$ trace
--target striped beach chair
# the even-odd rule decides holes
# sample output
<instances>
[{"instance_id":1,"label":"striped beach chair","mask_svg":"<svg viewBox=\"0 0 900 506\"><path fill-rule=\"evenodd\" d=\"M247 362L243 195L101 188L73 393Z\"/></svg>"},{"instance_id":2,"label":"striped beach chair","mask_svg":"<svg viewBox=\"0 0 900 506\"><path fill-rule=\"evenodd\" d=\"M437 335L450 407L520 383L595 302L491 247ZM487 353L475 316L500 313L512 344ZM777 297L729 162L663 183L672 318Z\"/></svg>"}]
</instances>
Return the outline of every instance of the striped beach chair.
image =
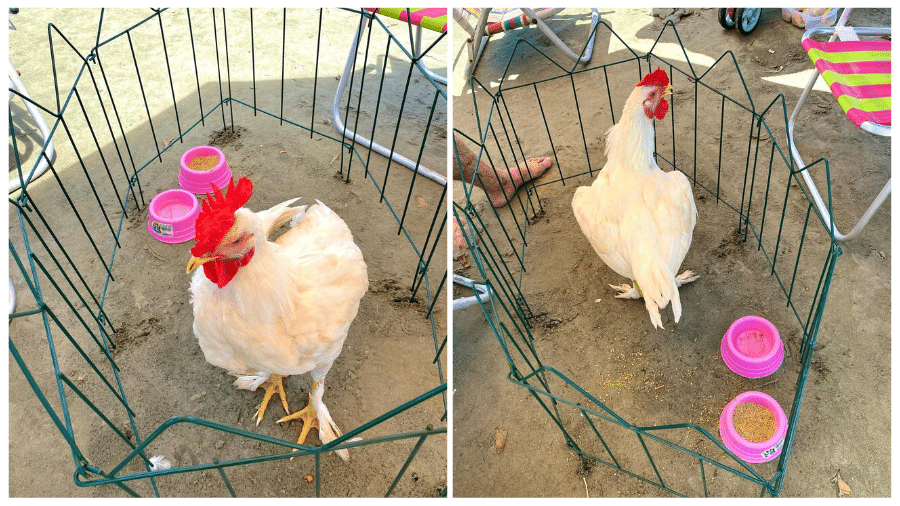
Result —
<instances>
[{"instance_id":1,"label":"striped beach chair","mask_svg":"<svg viewBox=\"0 0 900 506\"><path fill-rule=\"evenodd\" d=\"M429 8L366 8L367 11L374 12L395 19L406 22L411 19L413 25L441 33L445 33L447 29L447 8L439 8L431 7Z\"/></svg>"},{"instance_id":2,"label":"striped beach chair","mask_svg":"<svg viewBox=\"0 0 900 506\"><path fill-rule=\"evenodd\" d=\"M850 27L845 24L852 9L845 8L836 26L811 28L804 33L802 45L816 67L790 118L788 125L789 138L792 155L800 168L805 166L795 145L793 136L794 124L799 112L820 75L852 123L862 130L880 136L891 137L891 41L882 37L891 35L890 28ZM801 171L802 177L821 214L832 229L836 238L845 241L857 236L890 194L891 188L890 178L856 225L846 235L839 232L830 213L808 171ZM813 36L832 35L827 42L816 41Z\"/></svg>"},{"instance_id":3,"label":"striped beach chair","mask_svg":"<svg viewBox=\"0 0 900 506\"><path fill-rule=\"evenodd\" d=\"M596 8L592 8L591 36L583 54L577 54L562 41L544 21L560 13L565 8L454 8L454 18L462 29L467 32L468 60L464 73L467 78L473 73L490 36L523 27L535 25L558 47L571 59L578 63L587 63L591 59L594 40L594 29L599 21L599 14ZM468 21L469 16L477 20L475 28Z\"/></svg>"},{"instance_id":4,"label":"striped beach chair","mask_svg":"<svg viewBox=\"0 0 900 506\"><path fill-rule=\"evenodd\" d=\"M414 56L418 58L425 52L421 46L421 36L423 28L442 34L447 34L447 8L426 7L424 8L366 8L364 10L408 23L416 27L415 36L411 49ZM423 72L439 83L447 85L447 77L435 73L423 65Z\"/></svg>"}]
</instances>

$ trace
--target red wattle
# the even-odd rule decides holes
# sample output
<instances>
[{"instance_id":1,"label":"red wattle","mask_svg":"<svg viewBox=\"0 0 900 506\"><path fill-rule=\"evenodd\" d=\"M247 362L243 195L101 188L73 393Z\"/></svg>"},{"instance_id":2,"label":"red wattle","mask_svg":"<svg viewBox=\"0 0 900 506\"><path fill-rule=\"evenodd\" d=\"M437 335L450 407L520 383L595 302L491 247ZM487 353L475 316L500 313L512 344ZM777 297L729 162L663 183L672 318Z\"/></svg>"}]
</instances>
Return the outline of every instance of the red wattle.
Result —
<instances>
[{"instance_id":1,"label":"red wattle","mask_svg":"<svg viewBox=\"0 0 900 506\"><path fill-rule=\"evenodd\" d=\"M669 107L668 103L665 99L661 99L659 104L656 110L656 114L655 115L657 119L663 119L668 111Z\"/></svg>"},{"instance_id":2,"label":"red wattle","mask_svg":"<svg viewBox=\"0 0 900 506\"><path fill-rule=\"evenodd\" d=\"M233 279L239 268L247 264L253 257L255 249L251 249L247 254L240 258L235 260L219 259L203 264L204 273L209 280L214 283L220 288L224 287Z\"/></svg>"}]
</instances>

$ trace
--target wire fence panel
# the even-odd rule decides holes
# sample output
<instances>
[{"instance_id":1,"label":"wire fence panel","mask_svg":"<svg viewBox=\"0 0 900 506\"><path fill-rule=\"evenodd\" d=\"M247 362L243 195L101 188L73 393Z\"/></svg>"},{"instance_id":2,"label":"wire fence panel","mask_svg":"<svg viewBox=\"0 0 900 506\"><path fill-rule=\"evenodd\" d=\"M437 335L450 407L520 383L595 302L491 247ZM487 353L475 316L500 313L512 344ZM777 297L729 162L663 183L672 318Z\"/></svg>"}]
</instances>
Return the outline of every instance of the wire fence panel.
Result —
<instances>
[{"instance_id":1,"label":"wire fence panel","mask_svg":"<svg viewBox=\"0 0 900 506\"><path fill-rule=\"evenodd\" d=\"M585 470L600 464L679 496L779 495L785 478L812 356L836 261L842 251L800 183L801 170L828 172L828 161L822 158L807 167L795 167L787 149L785 99L780 95L768 103L755 102L730 51L702 71L693 65L673 25L667 24L647 54L630 49L603 20L596 29L598 40L620 41L627 56L621 60L569 68L531 82L501 77L499 87L488 87L473 77L466 85L473 98L477 128L454 132L454 157L463 143L489 166L511 167L538 153L547 153L554 163L540 179L526 184L504 209L487 205L479 173L463 183L463 195L454 202L453 215L474 261L466 272L475 284L460 282L457 292L476 297L507 359L510 381L527 389L559 430L567 447L578 455ZM653 330L642 302L615 300L607 286L621 279L598 259L572 218L571 200L577 186L589 186L606 164L604 133L619 120L625 100L644 75L659 68L665 70L673 87L669 114L655 123L654 159L663 171L681 170L690 180L699 215L690 251L681 268L697 270L699 280L680 289L684 312L679 323L666 316L664 330ZM731 398L746 390L761 390L773 396L787 413L788 426L779 457L764 464L750 464L737 457L719 438L719 414ZM777 325L789 356L775 375L754 381L732 373L721 360L719 342L732 321L747 314L762 315ZM510 58L551 58L527 42L518 42ZM724 84L747 93L733 97L722 92ZM546 96L551 89L557 94L551 106Z\"/></svg>"},{"instance_id":2,"label":"wire fence panel","mask_svg":"<svg viewBox=\"0 0 900 506\"><path fill-rule=\"evenodd\" d=\"M50 65L39 80L27 75L32 96L53 97L40 103L11 88L10 139L20 189L10 192L10 286L17 298L10 315L10 355L27 383L63 440L74 464L74 482L80 487L98 487L96 495L425 496L446 495L446 312L444 308L446 193L446 90L432 76L445 70L444 33L425 32L423 47L410 48L412 26L361 10L321 9L101 9L91 45L80 47L86 35L68 26L48 25ZM255 212L297 196L304 205L322 201L346 221L367 262L370 285L341 353L330 372L325 399L343 435L324 448L311 437L297 445L300 424L276 424L281 407L270 409L258 427L251 418L260 394L233 389L229 373L206 362L191 329L193 318L184 269L192 242L165 245L148 234L148 204L161 191L177 187L181 155L199 144L221 148L234 176L253 179L256 192L247 206ZM25 102L50 118L50 138L30 144L20 122ZM391 147L386 153L375 152L335 124L335 117ZM291 410L310 386L306 374L285 379ZM347 447L352 458L344 463L331 450ZM416 162L408 170L395 161L401 155ZM343 69L353 74L340 83Z\"/></svg>"}]
</instances>

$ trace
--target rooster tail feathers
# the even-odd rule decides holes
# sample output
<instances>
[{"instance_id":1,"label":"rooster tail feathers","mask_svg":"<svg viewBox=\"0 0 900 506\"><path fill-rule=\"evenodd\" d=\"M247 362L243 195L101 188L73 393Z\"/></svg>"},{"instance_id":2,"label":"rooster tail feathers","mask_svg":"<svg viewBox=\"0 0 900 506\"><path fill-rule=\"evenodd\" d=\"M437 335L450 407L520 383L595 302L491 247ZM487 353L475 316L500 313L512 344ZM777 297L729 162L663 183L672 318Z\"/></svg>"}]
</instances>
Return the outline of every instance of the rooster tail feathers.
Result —
<instances>
[{"instance_id":1,"label":"rooster tail feathers","mask_svg":"<svg viewBox=\"0 0 900 506\"><path fill-rule=\"evenodd\" d=\"M659 307L654 301L649 298L645 297L644 299L646 308L650 317L651 322L656 330L656 328L664 329L662 324L660 312Z\"/></svg>"},{"instance_id":2,"label":"rooster tail feathers","mask_svg":"<svg viewBox=\"0 0 900 506\"><path fill-rule=\"evenodd\" d=\"M292 215L290 221L289 226L293 228L306 217L307 212L307 206L303 206L299 209L303 212L297 212Z\"/></svg>"},{"instance_id":3,"label":"rooster tail feathers","mask_svg":"<svg viewBox=\"0 0 900 506\"><path fill-rule=\"evenodd\" d=\"M672 272L664 265L641 262L639 267L635 264L635 282L639 287L652 322L655 327L663 328L658 308L664 308L671 300L675 323L679 321L681 313L681 306L677 282Z\"/></svg>"},{"instance_id":4,"label":"rooster tail feathers","mask_svg":"<svg viewBox=\"0 0 900 506\"><path fill-rule=\"evenodd\" d=\"M308 206L288 207L300 198L295 198L276 205L267 210L256 213L261 220L263 229L269 234L289 221L292 228L305 213Z\"/></svg>"},{"instance_id":5,"label":"rooster tail feathers","mask_svg":"<svg viewBox=\"0 0 900 506\"><path fill-rule=\"evenodd\" d=\"M677 287L674 291L672 299L672 307L675 323L679 322L682 310L680 299L680 295Z\"/></svg>"}]
</instances>

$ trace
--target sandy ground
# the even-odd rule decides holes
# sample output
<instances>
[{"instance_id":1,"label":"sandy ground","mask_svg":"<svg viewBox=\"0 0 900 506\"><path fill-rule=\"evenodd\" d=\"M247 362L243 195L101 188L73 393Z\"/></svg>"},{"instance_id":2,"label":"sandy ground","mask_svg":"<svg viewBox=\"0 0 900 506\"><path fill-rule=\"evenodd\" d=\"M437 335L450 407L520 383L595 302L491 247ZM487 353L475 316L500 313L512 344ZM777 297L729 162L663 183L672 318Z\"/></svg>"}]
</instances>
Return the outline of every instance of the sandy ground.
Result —
<instances>
[{"instance_id":1,"label":"sandy ground","mask_svg":"<svg viewBox=\"0 0 900 506\"><path fill-rule=\"evenodd\" d=\"M438 301L433 322L427 318L428 293L435 294L446 264L444 238L431 229L433 218L444 220L441 186L393 164L384 195L399 217L409 197L404 226L417 249L427 255L438 240L431 270L412 303L408 299L418 258L371 181L384 185L388 160L374 153L369 164L370 179L362 173L367 151L352 157L334 141L271 116L309 127L316 84L315 131L334 137L329 111L358 18L336 9L326 9L318 83L313 77L318 12L288 11L288 50L281 80L281 9L262 9L253 13L255 54L251 54L248 10L226 11L227 32L217 11L219 45L228 37L229 57L215 61L210 10L190 11L196 46L190 49L185 11L164 13L170 71L166 67L156 18L141 26L128 41L122 36L101 49L101 59L129 145L112 145L106 122L98 115L97 96L86 76L67 116L78 154L61 128L56 133L56 169L98 246L88 242L52 175L46 174L28 190L96 296L102 295L113 238L95 200L100 199L115 230L122 212L102 167L108 163L124 200L123 168L142 167L140 196L129 201L104 307L112 324L117 377L72 313L58 299L45 277L40 280L49 304L110 382L121 381L138 432L134 435L125 410L57 328L53 334L61 371L130 439L145 438L171 416L187 415L294 443L300 424L275 425L283 410L274 402L258 428L251 419L262 394L236 390L228 373L207 363L191 331L192 315L184 269L192 242L168 246L147 233L147 203L161 190L178 187L177 170L181 153L196 145L213 144L222 149L236 177L248 176L256 185L249 207L258 211L299 195L305 204L320 200L346 220L367 261L370 286L341 353L326 379L325 401L338 426L347 432L440 385L447 377L446 349L434 365L435 347L446 335L445 297ZM116 486L80 487L74 483L72 453L9 356L9 492L11 496L124 496ZM56 110L46 25L53 23L83 55L97 38L97 9L42 10L24 8L12 18L17 30L10 32L10 55L34 100ZM417 440L406 439L353 449L346 464L333 454L322 455L322 496L384 496ZM166 431L147 451L165 456L176 467L278 453L278 446L183 423ZM312 496L316 488L302 477L316 474L314 457L227 468L226 473L238 496ZM376 141L390 145L408 65L394 45L388 62L378 48L366 65L367 93L360 107L359 131L370 133L379 75L387 62L383 99ZM127 456L130 447L68 390L68 421L80 450L91 464L107 471ZM447 489L447 436L428 437L393 492L400 496L436 496ZM58 414L61 410L41 318L35 315L15 319L9 326L10 337ZM398 151L415 159L435 91L416 70L397 142ZM364 439L446 426L444 397L438 395L361 434ZM229 492L215 470L174 475L156 480L162 496L226 496ZM421 164L442 172L445 165L446 117L444 104L435 116ZM31 167L41 138L21 104L12 106L24 166ZM71 49L53 32L62 100L81 65ZM149 9L107 10L101 39L152 13ZM308 403L309 376L290 376L285 385L292 411ZM255 115L247 106L223 107L200 122L200 113L219 101L220 91L271 113ZM21 312L35 307L20 272L11 259L10 269ZM9 232L18 253L23 254L20 226L11 204ZM440 73L446 71L446 51L436 50L424 62ZM148 106L142 101L131 53L136 53ZM145 480L128 484L142 496L155 493ZM85 101L94 130L89 130L76 106ZM383 49L387 37L376 27L371 43ZM81 169L83 163L99 192L95 199ZM140 462L131 462L122 473L142 472ZM231 76L222 89L214 76ZM200 63L197 77L193 72L192 52ZM180 143L172 139L196 124ZM105 106L110 107L109 94L101 83ZM256 58L255 87L249 63ZM89 66L99 81L99 64ZM167 73L173 74L174 91L168 85ZM306 443L318 443L314 430ZM168 146L158 162L152 157ZM347 124L356 125L353 111ZM81 301L74 305L85 316Z\"/></svg>"},{"instance_id":2,"label":"sandy ground","mask_svg":"<svg viewBox=\"0 0 900 506\"><path fill-rule=\"evenodd\" d=\"M788 345L788 357L776 376L761 383L738 379L722 368L709 366L723 326L747 306L764 309L775 323L797 327L795 317L769 300L783 296L769 278L757 279L759 260L730 238L735 223L708 200L697 200L701 221L685 266L701 273L700 281L685 289L685 315L677 325L663 312L668 335L652 331L641 303L615 300L605 284L622 282L597 259L571 219L570 192L591 179L585 175L564 186L554 183L538 188L545 215L529 231L528 272L522 287L536 315L536 346L541 357L638 424L692 420L714 433L719 408L733 393L760 385L783 402L791 397L797 366L796 349ZM254 178L261 188L249 204L259 209L297 195L326 201L348 222L369 263L371 289L330 376L325 399L341 429L348 430L437 384L431 330L420 305L402 303L416 261L355 161L349 186L336 179L335 143L236 107L234 123L240 136L218 134L232 122L217 112L141 173L145 204L158 191L177 185L172 165L186 148L218 139L236 173ZM832 497L838 492L831 480L838 469L857 497L890 497L890 199L858 239L841 247L782 496ZM171 416L188 414L293 442L300 427L250 422L259 394L234 391L227 374L205 363L192 335L183 268L187 246L165 246L146 235L146 210L125 221L106 307L117 333L116 359L141 438ZM586 475L531 394L505 379L509 367L477 307L454 314L453 492L455 496L653 496L660 491L599 465ZM777 10L766 9L760 27L747 38L719 28L713 9L700 9L678 22L678 32L696 64L733 50L753 99L765 103L783 92L790 112L812 66L799 46L801 31L782 22ZM839 225L856 219L889 177L890 143L856 131L827 93L814 92L798 126L801 152L830 159ZM78 487L72 481L72 454L10 358L9 489L12 496L120 496L116 487ZM53 22L79 50L91 47L96 36L96 11L22 9L10 34L10 56L37 102L54 104L46 23ZM332 455L323 458L323 495L382 495L412 447L409 441L359 448L345 465ZM166 455L176 466L269 453L272 447L182 426L158 440L151 450ZM228 475L240 496L309 496L315 492L300 479L315 468L310 458L229 469ZM137 109L122 115L140 166L176 135L168 88L149 88L160 138L151 140L145 111L136 94L124 102ZM431 437L398 485L397 495L434 496L447 486L446 437ZM92 464L107 468L123 459L127 446L78 402L70 405L76 441ZM40 319L26 316L10 323L11 338L55 408L59 406ZM296 37L297 51L288 61L288 117L306 125L311 105L298 90L309 91L309 37ZM326 117L351 35L344 28L326 29L326 47L337 48L317 90L317 131L330 132ZM70 345L61 345L60 369L104 408L116 413L115 424L124 430L128 420ZM603 15L617 33L638 49L647 50L663 24L646 10L617 10ZM485 83L499 79L516 39L525 38L552 55L553 47L538 31L494 38L476 73ZM161 496L220 496L229 493L213 470L158 480ZM437 397L371 435L442 426L443 405ZM472 135L471 101L461 87L463 37L453 37L455 127ZM262 108L278 112L280 51L257 53L269 75L257 76ZM571 45L582 44L587 32L587 9L570 9L553 24L559 35ZM91 246L66 243L93 289L106 279ZM77 182L81 167L72 152L61 147L58 165L68 184L90 203L90 189ZM533 59L514 62L513 74L525 81L557 75L559 70ZM47 204L40 208L56 230L78 230L68 208ZM105 70L123 76L134 72L131 58L117 58L115 44L106 47ZM711 492L720 495L753 495L721 473L711 478ZM301 375L286 384L292 409L302 407L310 381ZM862 9L850 19L854 24L890 24L890 11ZM255 37L279 34L277 12L260 11ZM594 64L625 57L607 38L596 41ZM50 179L32 186L37 206L61 197ZM426 233L434 208L411 207L410 213L428 211L408 226L418 238ZM440 201L434 185L416 182L415 192L428 207ZM108 17L105 37L139 17L132 12ZM250 76L233 74L239 99L252 104ZM399 183L389 188L405 200L409 171L391 168ZM589 138L593 166L602 158L602 127ZM158 58L140 66L146 82L165 71ZM100 217L88 225L103 234L101 252L111 251L111 240ZM219 99L218 86L203 82L204 109ZM561 165L577 163L579 140L561 152ZM427 166L442 167L443 147L426 150ZM571 89L541 90L549 104L571 95ZM494 453L494 428L507 432L506 451ZM178 88L179 112L198 107L183 98L197 90ZM231 72L246 71L248 55L234 52ZM29 120L30 134L20 144L33 157L36 134ZM407 68L391 58L388 72L404 80ZM107 192L102 199L117 224L115 196ZM729 95L740 92L732 78L717 82ZM98 165L96 148L81 153L89 167ZM662 471L680 477L678 462L665 460ZM737 278L750 298L727 292ZM183 29L165 31L171 45L185 34ZM229 28L229 41L239 46L242 29ZM537 144L527 155L551 155L549 147ZM67 67L59 81L69 83L78 67ZM84 128L74 130L80 145L91 140ZM684 479L687 490L697 490L694 471ZM537 134L525 127L521 133L523 147ZM634 325L608 325L613 313ZM371 166L383 174L385 162L373 155ZM442 269L432 269L431 288L436 289ZM436 325L447 321L439 300ZM15 239L20 228L11 215L10 233ZM19 293L26 293L22 278L12 277ZM432 68L447 68L440 51ZM18 128L25 111L13 108ZM211 59L204 75L218 72ZM20 310L30 308L28 299L20 297ZM565 107L559 107L558 121L565 123ZM423 336L412 345L405 335ZM430 93L416 99L430 105ZM78 322L63 315L67 327Z\"/></svg>"},{"instance_id":3,"label":"sandy ground","mask_svg":"<svg viewBox=\"0 0 900 506\"><path fill-rule=\"evenodd\" d=\"M670 309L663 311L664 330L653 330L642 302L617 300L607 284L626 282L599 261L572 217L570 202L576 187L592 182L590 174L557 181L586 171L587 162L572 98L576 87L592 169L603 167L604 130L612 123L601 71L538 86L548 125L542 122L530 87L504 97L525 156L554 156L546 137L549 128L556 143L554 165L536 184L543 215L529 224L522 291L536 317L533 323L534 346L543 364L557 369L630 423L643 426L692 421L717 437L720 409L738 393L756 388L774 396L787 411L794 396L799 364L800 325L756 250L733 237L738 216L704 191L694 189L699 217L692 246L682 267L699 273L699 280L682 289L683 317L676 325ZM838 490L832 479L838 470L856 498L891 496L890 364L890 199L856 240L842 244L810 371L782 493L785 497L834 497ZM453 481L455 497L619 497L667 495L660 490L600 464L582 474L580 461L566 449L562 434L527 390L507 380L507 362L479 307L454 313ZM800 47L801 30L781 20L779 9L764 9L761 24L749 37L721 29L714 9L696 9L677 23L677 31L699 75L725 51L732 51L757 109L783 93L789 115L813 67ZM798 122L798 147L808 161L823 155L830 161L837 225L847 231L890 177L890 142L856 130L827 92L814 91ZM756 381L737 377L721 363L718 343L731 321L748 313L765 316L778 326L787 348L785 361L774 375ZM570 62L536 29L492 39L474 75L495 91L517 40L524 39L570 68ZM616 33L640 52L648 51L663 25L649 10L599 10ZM748 136L744 119L726 120L721 191L724 199L740 202L741 174L726 169L744 161ZM670 456L650 442L662 478L675 489L690 495L703 494L697 461ZM454 33L454 128L476 138L472 96L460 85L465 58L464 37ZM816 259L799 269L794 304L806 308L824 263L825 234L816 230L804 242L805 258ZM561 75L559 69L524 46L510 64L506 87ZM701 168L718 153L718 99L702 101L697 156ZM568 9L550 24L568 45L582 47L589 31L589 9ZM653 476L633 434L613 430L604 437L619 459L646 476ZM706 467L709 494L719 496L757 496L759 489ZM795 258L806 205L790 199L781 257ZM630 57L608 31L597 40L590 66ZM637 77L631 65L627 73L610 71L612 94L612 108L617 116ZM675 85L673 112L686 123L692 117L693 93L683 77ZM732 67L706 78L730 97L746 97ZM602 456L604 450L585 424L573 424L572 436L584 451ZM890 25L890 10L860 9L850 18L853 25ZM717 459L722 452L690 434L675 433L666 438ZM490 227L495 220L483 195L477 194L473 202ZM557 380L550 390L575 402L581 399ZM494 433L498 429L507 435L504 452L496 453ZM518 273L510 245L499 246L504 260ZM454 272L477 278L477 270L454 262ZM681 163L695 156L683 143L676 154ZM753 465L764 477L773 475L774 463ZM668 119L657 123L662 139L672 134ZM570 407L559 415L571 422L581 416ZM679 135L692 130L694 125L678 122ZM715 188L715 179L700 171L708 187ZM478 103L483 119L487 101L483 94ZM461 185L455 182L455 200L460 203ZM678 59L678 52L663 49L667 58ZM509 220L508 207L499 216Z\"/></svg>"}]
</instances>

